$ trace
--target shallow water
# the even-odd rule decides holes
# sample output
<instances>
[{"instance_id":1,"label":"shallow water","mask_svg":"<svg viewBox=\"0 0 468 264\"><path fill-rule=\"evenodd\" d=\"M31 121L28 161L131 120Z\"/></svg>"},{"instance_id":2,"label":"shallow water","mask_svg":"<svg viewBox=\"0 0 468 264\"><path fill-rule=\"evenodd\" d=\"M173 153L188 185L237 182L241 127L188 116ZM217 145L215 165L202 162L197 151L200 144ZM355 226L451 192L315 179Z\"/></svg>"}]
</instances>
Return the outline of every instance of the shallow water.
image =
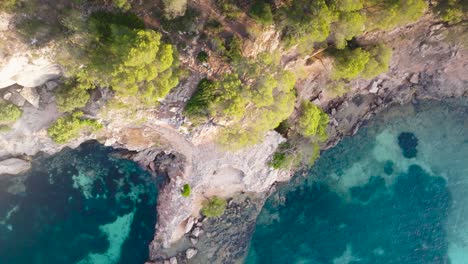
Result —
<instances>
[{"instance_id":1,"label":"shallow water","mask_svg":"<svg viewBox=\"0 0 468 264\"><path fill-rule=\"evenodd\" d=\"M62 264L66 263L93 264L139 264L144 263L148 255L148 246L153 237L156 215L155 206L157 195L156 185L151 176L138 167L136 163L126 160L116 159L109 155L113 151L94 142L89 142L72 151L68 149L50 157L37 159L34 163L31 171L21 177L16 175L13 179L25 178L23 191L4 176L0 178L0 263L11 264Z\"/></svg>"},{"instance_id":2,"label":"shallow water","mask_svg":"<svg viewBox=\"0 0 468 264\"><path fill-rule=\"evenodd\" d=\"M468 102L456 100L448 102L427 101L414 105L394 107L382 114L353 137L344 139L338 146L324 153L306 177L297 176L291 184L282 186L267 202L259 218L252 241L247 263L304 263L324 264L393 263L418 264L441 263L464 264L468 263L468 177Z\"/></svg>"}]
</instances>

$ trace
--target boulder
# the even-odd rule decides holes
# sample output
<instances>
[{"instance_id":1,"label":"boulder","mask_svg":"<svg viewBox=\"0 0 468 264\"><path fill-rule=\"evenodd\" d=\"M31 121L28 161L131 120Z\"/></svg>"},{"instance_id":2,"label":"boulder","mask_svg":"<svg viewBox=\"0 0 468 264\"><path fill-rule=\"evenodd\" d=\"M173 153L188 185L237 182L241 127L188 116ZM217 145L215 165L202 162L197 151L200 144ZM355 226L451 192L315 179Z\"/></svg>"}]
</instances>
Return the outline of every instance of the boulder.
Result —
<instances>
[{"instance_id":1,"label":"boulder","mask_svg":"<svg viewBox=\"0 0 468 264\"><path fill-rule=\"evenodd\" d=\"M194 248L189 248L188 250L187 248L186 254L186 258L189 259L193 258L198 252L198 250Z\"/></svg>"},{"instance_id":2,"label":"boulder","mask_svg":"<svg viewBox=\"0 0 468 264\"><path fill-rule=\"evenodd\" d=\"M171 257L169 261L170 261L170 264L178 264L177 258L175 257Z\"/></svg>"},{"instance_id":3,"label":"boulder","mask_svg":"<svg viewBox=\"0 0 468 264\"><path fill-rule=\"evenodd\" d=\"M24 106L24 105L26 101L23 96L15 92L13 94L12 92L8 100L8 101L17 106L20 107Z\"/></svg>"},{"instance_id":4,"label":"boulder","mask_svg":"<svg viewBox=\"0 0 468 264\"><path fill-rule=\"evenodd\" d=\"M418 84L419 82L419 75L418 73L414 73L411 77L409 81L414 84Z\"/></svg>"},{"instance_id":5,"label":"boulder","mask_svg":"<svg viewBox=\"0 0 468 264\"><path fill-rule=\"evenodd\" d=\"M189 217L189 218L185 227L185 233L189 233L192 229L195 223L195 218L193 217Z\"/></svg>"},{"instance_id":6,"label":"boulder","mask_svg":"<svg viewBox=\"0 0 468 264\"><path fill-rule=\"evenodd\" d=\"M36 88L32 87L24 87L20 94L23 98L36 108L39 108L40 96L37 91Z\"/></svg>"},{"instance_id":7,"label":"boulder","mask_svg":"<svg viewBox=\"0 0 468 264\"><path fill-rule=\"evenodd\" d=\"M203 231L200 227L196 227L192 232L192 234L194 237L198 237Z\"/></svg>"},{"instance_id":8,"label":"boulder","mask_svg":"<svg viewBox=\"0 0 468 264\"><path fill-rule=\"evenodd\" d=\"M14 175L22 173L30 169L31 165L31 163L27 161L21 159L15 158L12 158L1 161L0 162L0 174L10 174Z\"/></svg>"}]
</instances>

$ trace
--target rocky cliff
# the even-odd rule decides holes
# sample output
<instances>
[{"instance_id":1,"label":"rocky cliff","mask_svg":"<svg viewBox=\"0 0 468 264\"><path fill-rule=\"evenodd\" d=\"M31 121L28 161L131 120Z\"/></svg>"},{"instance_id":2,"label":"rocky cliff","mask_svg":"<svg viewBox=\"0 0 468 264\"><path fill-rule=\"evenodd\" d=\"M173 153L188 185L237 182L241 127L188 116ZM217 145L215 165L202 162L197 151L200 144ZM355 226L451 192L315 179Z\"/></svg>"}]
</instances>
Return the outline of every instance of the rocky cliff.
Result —
<instances>
[{"instance_id":1,"label":"rocky cliff","mask_svg":"<svg viewBox=\"0 0 468 264\"><path fill-rule=\"evenodd\" d=\"M131 116L125 111L112 110L104 113L95 110L108 97L105 88L95 93L84 113L103 122L105 128L99 133L80 137L66 146L74 147L89 139L97 139L106 145L129 150L123 156L133 159L150 170L167 176L167 181L160 191L158 203L158 221L154 240L150 246L150 259L155 262L164 260L197 263L240 263L244 257L256 218L271 187L276 182L288 180L292 172L271 169L267 164L276 147L285 140L277 132L269 132L261 143L236 152L220 149L212 140L219 127L209 124L190 132L182 113L184 103L192 93L198 80L208 74L195 69L189 78L172 91L157 109L138 111ZM428 15L417 23L388 32L367 33L358 40L363 43L379 40L385 42L393 48L393 57L389 71L372 80L355 80L349 83L352 89L345 96L334 98L323 90L329 79L329 64L326 60L311 62L285 54L284 66L303 63L308 75L298 86L298 95L320 105L329 113L331 121L328 130L330 136L325 148L333 146L344 136L354 134L363 122L393 103L417 102L418 98L437 98L464 96L468 94L467 32L464 24L449 27ZM60 67L51 62L47 48L33 54L28 54L28 47L8 34L8 17L2 16L0 26L0 37L8 42L10 47L18 45L18 49L9 48L0 60L0 95L6 100L23 108L23 115L10 131L0 133L0 173L16 174L28 168L28 158L39 152L55 153L65 146L54 143L47 135L46 128L61 115L57 110L53 91L61 82L54 81L61 73ZM236 197L229 205L227 212L222 218L211 220L201 220L199 213L202 201L213 194L227 198ZM273 50L279 36L274 30L266 32L257 42L248 44L248 56L261 50ZM192 186L192 195L186 198L182 197L181 190L184 183ZM186 55L195 52L188 50Z\"/></svg>"}]
</instances>

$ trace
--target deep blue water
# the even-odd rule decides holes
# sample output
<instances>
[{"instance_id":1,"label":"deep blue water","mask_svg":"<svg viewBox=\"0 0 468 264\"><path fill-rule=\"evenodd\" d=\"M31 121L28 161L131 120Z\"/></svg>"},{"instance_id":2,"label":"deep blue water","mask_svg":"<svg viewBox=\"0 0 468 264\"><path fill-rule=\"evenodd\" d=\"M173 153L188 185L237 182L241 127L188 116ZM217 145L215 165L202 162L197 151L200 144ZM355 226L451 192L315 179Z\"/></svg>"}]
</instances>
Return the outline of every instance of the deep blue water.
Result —
<instances>
[{"instance_id":1,"label":"deep blue water","mask_svg":"<svg viewBox=\"0 0 468 264\"><path fill-rule=\"evenodd\" d=\"M424 264L441 263L468 264L468 180L468 105L466 101L435 102L429 101L418 104L393 108L362 129L356 136L344 139L338 146L324 153L306 177L296 176L292 183L280 187L269 199L259 218L246 262L250 264L256 263L365 264Z\"/></svg>"},{"instance_id":2,"label":"deep blue water","mask_svg":"<svg viewBox=\"0 0 468 264\"><path fill-rule=\"evenodd\" d=\"M156 185L152 177L137 166L134 162L113 158L110 154L112 150L104 147L95 142L88 142L74 150L66 149L55 155L35 160L31 171L21 177L16 176L12 178L0 177L0 264L62 264L66 263L95 264L110 264L119 263L123 264L144 263L148 256L148 246L153 237L156 218L155 206L157 195ZM11 179L25 178L23 184L14 184Z\"/></svg>"}]
</instances>

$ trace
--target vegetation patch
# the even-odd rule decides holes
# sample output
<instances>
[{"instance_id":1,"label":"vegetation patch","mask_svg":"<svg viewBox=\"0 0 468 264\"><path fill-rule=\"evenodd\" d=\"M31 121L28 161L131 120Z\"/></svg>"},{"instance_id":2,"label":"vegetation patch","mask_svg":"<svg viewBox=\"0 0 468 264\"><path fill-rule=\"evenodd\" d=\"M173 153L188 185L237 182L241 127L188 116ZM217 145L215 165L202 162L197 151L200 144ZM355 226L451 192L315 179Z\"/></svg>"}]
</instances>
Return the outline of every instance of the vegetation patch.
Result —
<instances>
[{"instance_id":1,"label":"vegetation patch","mask_svg":"<svg viewBox=\"0 0 468 264\"><path fill-rule=\"evenodd\" d=\"M22 109L17 106L6 101L0 99L0 125L7 126L7 127L11 124L17 121L22 115Z\"/></svg>"},{"instance_id":2,"label":"vegetation patch","mask_svg":"<svg viewBox=\"0 0 468 264\"><path fill-rule=\"evenodd\" d=\"M209 218L218 217L223 215L227 206L227 201L224 199L216 196L212 196L214 197L209 198L203 202L201 212L203 215Z\"/></svg>"},{"instance_id":3,"label":"vegetation patch","mask_svg":"<svg viewBox=\"0 0 468 264\"><path fill-rule=\"evenodd\" d=\"M189 184L184 184L183 188L181 192L181 195L184 197L189 197L191 193L191 188Z\"/></svg>"},{"instance_id":4,"label":"vegetation patch","mask_svg":"<svg viewBox=\"0 0 468 264\"><path fill-rule=\"evenodd\" d=\"M48 134L55 142L59 144L63 144L68 142L74 139L79 137L80 133L84 131L95 132L102 128L102 125L98 121L90 119L83 118L83 113L78 111L72 114L62 117L56 120L47 130Z\"/></svg>"}]
</instances>

